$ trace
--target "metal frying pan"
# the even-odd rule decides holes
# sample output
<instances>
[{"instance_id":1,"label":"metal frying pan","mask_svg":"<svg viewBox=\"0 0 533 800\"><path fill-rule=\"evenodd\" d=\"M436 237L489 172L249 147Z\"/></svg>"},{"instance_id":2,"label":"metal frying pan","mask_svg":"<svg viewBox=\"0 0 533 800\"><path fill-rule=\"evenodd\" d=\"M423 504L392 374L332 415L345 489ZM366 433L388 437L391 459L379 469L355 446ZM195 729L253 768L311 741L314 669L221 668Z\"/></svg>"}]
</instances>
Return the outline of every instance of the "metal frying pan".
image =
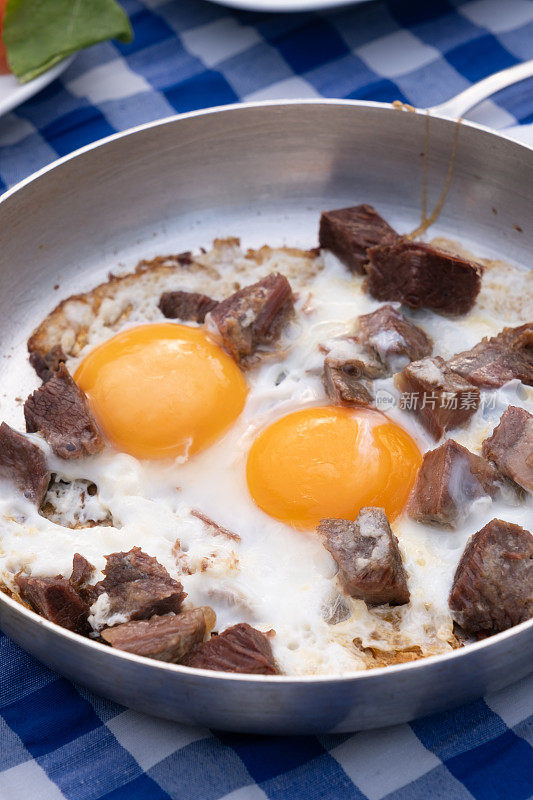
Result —
<instances>
[{"instance_id":1,"label":"metal frying pan","mask_svg":"<svg viewBox=\"0 0 533 800\"><path fill-rule=\"evenodd\" d=\"M92 287L117 265L133 266L138 258L207 245L214 236L241 235L245 245L272 243L316 244L320 210L361 202L372 202L399 231L411 230L419 221L426 114L395 110L390 105L326 100L253 104L191 113L143 126L89 146L43 170L5 194L0 202L0 327L3 362L1 417L22 428L22 411L13 398L23 396L36 384L30 368L23 368L27 335L61 297ZM394 724L469 701L527 675L533 665L533 620L453 653L344 677L264 677L193 671L116 651L55 626L0 593L0 627L15 641L53 669L103 695L135 709L192 724L249 732L292 733L353 730ZM529 268L533 251L533 151L471 123L460 129L451 185L441 214L430 233L455 238L481 256L501 258ZM431 118L427 162L429 206L438 197L446 180L455 129L454 121Z\"/></svg>"}]
</instances>

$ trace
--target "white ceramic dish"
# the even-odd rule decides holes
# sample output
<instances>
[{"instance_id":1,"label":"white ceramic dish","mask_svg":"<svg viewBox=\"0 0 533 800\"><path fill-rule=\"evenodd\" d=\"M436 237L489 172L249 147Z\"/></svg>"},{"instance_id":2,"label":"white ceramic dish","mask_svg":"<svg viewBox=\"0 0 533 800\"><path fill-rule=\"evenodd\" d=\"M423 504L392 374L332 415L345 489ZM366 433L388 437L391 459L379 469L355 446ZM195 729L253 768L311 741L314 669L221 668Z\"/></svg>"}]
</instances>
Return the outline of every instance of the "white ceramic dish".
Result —
<instances>
[{"instance_id":1,"label":"white ceramic dish","mask_svg":"<svg viewBox=\"0 0 533 800\"><path fill-rule=\"evenodd\" d=\"M21 84L13 75L0 75L0 117L12 110L42 90L66 70L72 61L72 57L62 61L46 72L26 84Z\"/></svg>"},{"instance_id":2,"label":"white ceramic dish","mask_svg":"<svg viewBox=\"0 0 533 800\"><path fill-rule=\"evenodd\" d=\"M371 0L211 0L218 4L250 11L263 12L272 12L276 13L285 12L302 12L326 9L330 9L342 6L360 4L364 2L368 2Z\"/></svg>"}]
</instances>

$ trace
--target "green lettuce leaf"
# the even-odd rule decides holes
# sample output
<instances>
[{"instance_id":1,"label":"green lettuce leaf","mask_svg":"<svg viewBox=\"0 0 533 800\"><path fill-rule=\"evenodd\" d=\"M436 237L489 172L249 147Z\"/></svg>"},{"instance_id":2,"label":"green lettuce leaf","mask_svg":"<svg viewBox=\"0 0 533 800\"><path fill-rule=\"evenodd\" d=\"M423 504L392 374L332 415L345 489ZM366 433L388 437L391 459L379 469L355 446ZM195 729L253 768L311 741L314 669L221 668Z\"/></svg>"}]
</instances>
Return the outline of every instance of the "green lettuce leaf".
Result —
<instances>
[{"instance_id":1,"label":"green lettuce leaf","mask_svg":"<svg viewBox=\"0 0 533 800\"><path fill-rule=\"evenodd\" d=\"M125 42L132 41L133 34L128 17L115 0L8 0L3 26L3 39L6 47L9 66L16 77L22 82L30 81L73 53L97 43L113 38Z\"/></svg>"}]
</instances>

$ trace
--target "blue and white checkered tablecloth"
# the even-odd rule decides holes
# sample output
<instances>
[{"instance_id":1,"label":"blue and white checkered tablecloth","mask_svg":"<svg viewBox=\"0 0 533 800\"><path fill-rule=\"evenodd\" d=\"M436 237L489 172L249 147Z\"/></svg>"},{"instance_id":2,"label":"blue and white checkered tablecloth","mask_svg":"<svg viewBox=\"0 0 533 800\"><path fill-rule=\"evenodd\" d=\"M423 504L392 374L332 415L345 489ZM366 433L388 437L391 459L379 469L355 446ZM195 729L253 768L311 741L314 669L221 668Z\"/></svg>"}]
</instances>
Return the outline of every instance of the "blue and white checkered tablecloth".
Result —
<instances>
[{"instance_id":1,"label":"blue and white checkered tablecloth","mask_svg":"<svg viewBox=\"0 0 533 800\"><path fill-rule=\"evenodd\" d=\"M135 41L129 45L107 43L80 54L59 80L0 121L0 192L53 159L110 133L178 112L242 100L320 96L391 101L398 99L421 106L439 103L492 72L533 57L533 0L392 0L370 3L321 14L266 15L232 11L198 0L122 0L135 28ZM527 800L533 796L533 678L464 708L401 726L351 735L285 738L237 735L189 728L140 715L95 696L48 671L0 634L0 800L169 800L257 800L261 798L355 800L439 800ZM478 107L469 117L498 128L533 123L533 80L505 91ZM532 129L521 128L533 144Z\"/></svg>"}]
</instances>

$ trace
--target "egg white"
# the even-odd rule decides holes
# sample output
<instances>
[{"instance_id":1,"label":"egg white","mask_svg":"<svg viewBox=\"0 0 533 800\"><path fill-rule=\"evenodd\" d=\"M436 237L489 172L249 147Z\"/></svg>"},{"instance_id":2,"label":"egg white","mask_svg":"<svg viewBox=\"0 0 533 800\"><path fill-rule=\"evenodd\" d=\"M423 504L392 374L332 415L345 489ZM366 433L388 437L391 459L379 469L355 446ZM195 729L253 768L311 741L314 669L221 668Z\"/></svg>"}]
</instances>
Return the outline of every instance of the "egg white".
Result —
<instances>
[{"instance_id":1,"label":"egg white","mask_svg":"<svg viewBox=\"0 0 533 800\"><path fill-rule=\"evenodd\" d=\"M120 329L164 319L156 304L164 287L201 291L219 297L233 290L234 285L254 282L274 269L288 275L297 297L297 313L282 337L280 358L268 358L246 375L250 390L242 415L218 442L189 460L166 463L142 461L107 448L100 456L69 462L56 458L39 435L29 437L45 450L52 472L68 483L54 495L55 522L42 516L8 485L0 485L0 581L14 591L14 576L21 570L37 576L71 575L73 553L81 553L102 573L106 554L138 546L161 562L183 585L191 605L211 605L217 613L217 631L244 620L264 631L274 629L273 650L283 672L290 674L343 674L381 663L370 652L393 653L417 646L424 655L445 652L457 646L447 602L454 572L469 536L495 516L528 527L531 523L532 499L519 500L513 491L496 501L484 499L474 503L467 518L454 530L420 525L404 515L393 523L407 571L411 603L394 609L369 607L344 595L336 579L336 564L313 532L299 532L269 517L254 504L245 482L246 453L258 431L282 415L307 406L328 404L321 379L325 348L342 347L342 337L352 332L356 318L382 305L363 292L361 276L352 276L330 253L317 257L311 269L298 255L276 250L254 263L253 275L240 252L234 248L215 264L218 275L191 273L160 286L144 277L104 303L95 317L81 303L69 313L86 314L86 342L67 364L72 371L90 350ZM423 309L408 315L434 339L434 354L448 357L511 324L527 319L528 309L515 306L532 295L524 287L530 276L506 265L491 264L478 303L471 313L455 320ZM533 411L533 391L514 381L494 392L482 392L482 405L467 427L448 433L476 454L509 403ZM437 446L412 414L400 408L392 377L375 382L379 408L412 435L422 452ZM196 508L242 538L240 542L217 535L189 512ZM104 598L93 606L90 621L96 631L111 621ZM86 498L82 515L75 480L93 481L98 495ZM509 305L501 302L507 286L521 287ZM88 520L97 521L93 527L68 527Z\"/></svg>"}]
</instances>

